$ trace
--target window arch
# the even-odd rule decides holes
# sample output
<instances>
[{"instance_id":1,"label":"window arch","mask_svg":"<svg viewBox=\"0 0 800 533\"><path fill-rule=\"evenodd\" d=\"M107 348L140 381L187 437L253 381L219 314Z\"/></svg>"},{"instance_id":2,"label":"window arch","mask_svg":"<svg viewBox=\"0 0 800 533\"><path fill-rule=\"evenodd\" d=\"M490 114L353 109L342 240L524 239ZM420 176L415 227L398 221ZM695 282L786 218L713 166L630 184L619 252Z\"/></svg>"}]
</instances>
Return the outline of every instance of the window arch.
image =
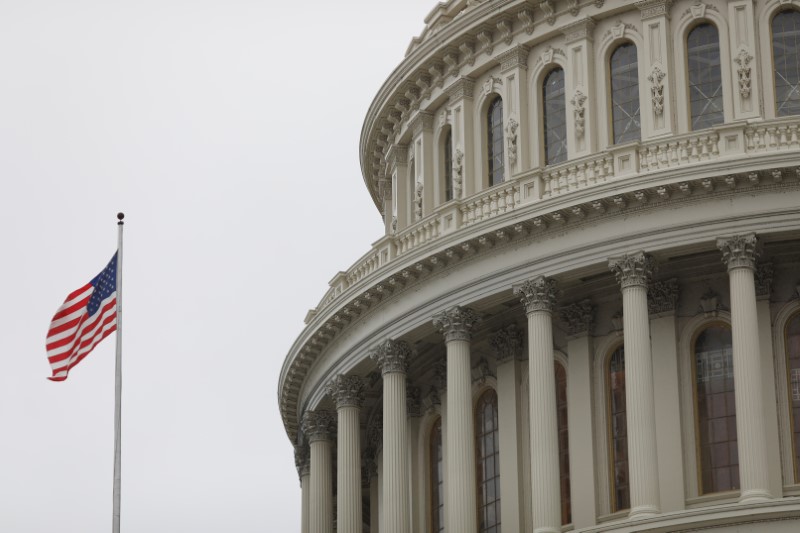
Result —
<instances>
[{"instance_id":1,"label":"window arch","mask_svg":"<svg viewBox=\"0 0 800 533\"><path fill-rule=\"evenodd\" d=\"M500 533L500 482L498 404L497 394L494 389L487 389L478 399L475 410L476 451L477 459L478 507L479 533Z\"/></svg>"},{"instance_id":2,"label":"window arch","mask_svg":"<svg viewBox=\"0 0 800 533\"><path fill-rule=\"evenodd\" d=\"M772 20L772 50L773 56L776 109L776 116L800 115L800 61L797 51L800 46L800 12L792 9L779 12Z\"/></svg>"},{"instance_id":3,"label":"window arch","mask_svg":"<svg viewBox=\"0 0 800 533\"><path fill-rule=\"evenodd\" d=\"M732 351L732 339L730 327L723 323L715 323L706 327L698 333L692 344L696 417L696 431L700 493L705 494L735 490L739 488L739 478L735 396Z\"/></svg>"},{"instance_id":4,"label":"window arch","mask_svg":"<svg viewBox=\"0 0 800 533\"><path fill-rule=\"evenodd\" d=\"M503 103L500 97L496 96L489 105L486 116L487 120L487 145L488 149L487 153L488 163L489 185L494 186L504 181L504 148L503 125Z\"/></svg>"},{"instance_id":5,"label":"window arch","mask_svg":"<svg viewBox=\"0 0 800 533\"><path fill-rule=\"evenodd\" d=\"M719 33L716 27L710 23L702 23L692 29L687 36L687 55L689 94L691 117L691 130L697 130L707 128L724 122L722 81L719 38Z\"/></svg>"},{"instance_id":6,"label":"window arch","mask_svg":"<svg viewBox=\"0 0 800 533\"><path fill-rule=\"evenodd\" d=\"M795 483L800 482L800 312L795 314L787 321L784 333L784 337L786 352L787 377L789 409L789 426L791 430L792 454L794 478Z\"/></svg>"},{"instance_id":7,"label":"window arch","mask_svg":"<svg viewBox=\"0 0 800 533\"><path fill-rule=\"evenodd\" d=\"M545 165L562 163L567 160L567 136L566 119L565 76L564 71L561 67L551 70L544 79L542 86L544 135Z\"/></svg>"},{"instance_id":8,"label":"window arch","mask_svg":"<svg viewBox=\"0 0 800 533\"><path fill-rule=\"evenodd\" d=\"M557 416L559 461L561 500L561 514L562 526L572 522L571 513L570 482L569 459L568 422L567 399L567 374L563 365L556 361L555 366L556 388Z\"/></svg>"},{"instance_id":9,"label":"window arch","mask_svg":"<svg viewBox=\"0 0 800 533\"><path fill-rule=\"evenodd\" d=\"M444 517L443 456L442 421L441 417L438 417L432 426L430 433L428 445L429 461L429 488L430 492L431 528L431 533L439 533L445 531Z\"/></svg>"},{"instance_id":10,"label":"window arch","mask_svg":"<svg viewBox=\"0 0 800 533\"><path fill-rule=\"evenodd\" d=\"M445 195L445 201L449 201L454 198L453 175L453 161L452 138L452 129L448 128L444 139L443 150L444 175Z\"/></svg>"},{"instance_id":11,"label":"window arch","mask_svg":"<svg viewBox=\"0 0 800 533\"><path fill-rule=\"evenodd\" d=\"M614 144L620 144L640 139L641 133L637 48L633 43L627 42L618 46L610 56L610 69L612 120Z\"/></svg>"},{"instance_id":12,"label":"window arch","mask_svg":"<svg viewBox=\"0 0 800 533\"><path fill-rule=\"evenodd\" d=\"M626 404L624 353L624 345L620 345L609 355L606 373L606 388L608 396L607 404L609 416L609 443L610 455L611 507L612 513L630 508L629 473L627 437Z\"/></svg>"}]
</instances>

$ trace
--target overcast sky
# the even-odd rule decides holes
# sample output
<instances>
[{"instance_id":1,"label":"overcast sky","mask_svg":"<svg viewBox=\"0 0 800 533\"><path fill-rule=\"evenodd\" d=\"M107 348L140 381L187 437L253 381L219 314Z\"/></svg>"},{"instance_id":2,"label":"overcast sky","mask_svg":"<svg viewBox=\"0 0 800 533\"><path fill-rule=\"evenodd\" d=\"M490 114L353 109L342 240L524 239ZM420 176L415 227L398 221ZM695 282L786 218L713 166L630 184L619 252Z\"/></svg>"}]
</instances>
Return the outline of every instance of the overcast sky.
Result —
<instances>
[{"instance_id":1,"label":"overcast sky","mask_svg":"<svg viewBox=\"0 0 800 533\"><path fill-rule=\"evenodd\" d=\"M358 158L358 138L367 107L434 5L434 0L365 0L286 2L262 0L0 0L0 271L5 288L0 313L0 526L2 533L107 533L111 525L113 446L113 337L106 340L61 383L49 382L44 340L51 316L69 292L86 283L104 267L116 248L115 212L125 211L122 532L173 533L299 531L300 492L291 449L276 408L278 372L287 350L301 330L306 311L317 304L335 273L348 267L382 234L382 223L363 185Z\"/></svg>"}]
</instances>

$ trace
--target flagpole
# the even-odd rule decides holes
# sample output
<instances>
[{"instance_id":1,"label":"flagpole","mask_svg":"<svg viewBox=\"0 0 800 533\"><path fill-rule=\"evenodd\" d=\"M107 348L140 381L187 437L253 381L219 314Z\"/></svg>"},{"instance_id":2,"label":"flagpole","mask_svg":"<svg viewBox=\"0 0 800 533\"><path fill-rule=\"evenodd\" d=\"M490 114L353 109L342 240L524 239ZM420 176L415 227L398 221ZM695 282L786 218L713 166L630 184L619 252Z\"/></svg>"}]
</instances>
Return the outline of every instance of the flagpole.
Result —
<instances>
[{"instance_id":1,"label":"flagpole","mask_svg":"<svg viewBox=\"0 0 800 533\"><path fill-rule=\"evenodd\" d=\"M122 359L122 274L124 213L119 212L117 216L118 220L118 239L116 285L116 351L115 374L115 407L114 430L114 465L112 533L120 533L121 456L121 403L122 371L121 367Z\"/></svg>"}]
</instances>

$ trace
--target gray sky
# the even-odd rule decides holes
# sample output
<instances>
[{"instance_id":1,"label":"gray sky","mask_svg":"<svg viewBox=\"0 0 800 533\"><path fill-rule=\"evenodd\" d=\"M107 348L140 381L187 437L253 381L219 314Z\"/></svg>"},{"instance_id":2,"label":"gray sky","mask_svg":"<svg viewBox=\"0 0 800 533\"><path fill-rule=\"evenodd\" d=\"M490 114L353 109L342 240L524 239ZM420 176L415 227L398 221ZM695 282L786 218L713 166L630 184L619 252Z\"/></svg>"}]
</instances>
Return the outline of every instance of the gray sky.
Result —
<instances>
[{"instance_id":1,"label":"gray sky","mask_svg":"<svg viewBox=\"0 0 800 533\"><path fill-rule=\"evenodd\" d=\"M418 34L434 0L366 0L287 2L244 0L0 0L0 271L5 287L0 325L0 532L85 533L110 531L113 445L113 337L106 340L61 383L49 382L44 340L51 316L69 292L86 283L104 267L116 247L115 212L125 211L122 532L173 533L298 531L300 495L291 447L278 416L276 389L280 365L308 310L317 304L334 274L349 267L382 233L381 221L364 188L358 162L358 139L365 111L384 79L399 62L412 36Z\"/></svg>"}]
</instances>

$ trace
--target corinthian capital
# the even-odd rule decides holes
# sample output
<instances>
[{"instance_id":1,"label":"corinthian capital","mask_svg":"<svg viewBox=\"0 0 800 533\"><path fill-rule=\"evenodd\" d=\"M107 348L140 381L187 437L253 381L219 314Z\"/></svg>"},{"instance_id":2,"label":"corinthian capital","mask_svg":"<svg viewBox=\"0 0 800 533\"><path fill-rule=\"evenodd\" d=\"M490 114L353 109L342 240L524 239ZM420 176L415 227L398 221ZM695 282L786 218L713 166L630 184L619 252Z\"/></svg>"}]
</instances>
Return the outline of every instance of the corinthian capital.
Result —
<instances>
[{"instance_id":1,"label":"corinthian capital","mask_svg":"<svg viewBox=\"0 0 800 533\"><path fill-rule=\"evenodd\" d=\"M300 478L310 474L310 451L308 446L299 446L295 446L295 463Z\"/></svg>"},{"instance_id":2,"label":"corinthian capital","mask_svg":"<svg viewBox=\"0 0 800 533\"><path fill-rule=\"evenodd\" d=\"M522 353L524 335L522 330L514 324L512 324L500 330L490 337L490 344L494 350L498 364L517 358L521 357Z\"/></svg>"},{"instance_id":3,"label":"corinthian capital","mask_svg":"<svg viewBox=\"0 0 800 533\"><path fill-rule=\"evenodd\" d=\"M345 407L355 407L359 408L363 405L364 398L365 384L361 377L354 375L347 375L339 374L332 379L328 384L326 388L327 394L334 400L337 409Z\"/></svg>"},{"instance_id":4,"label":"corinthian capital","mask_svg":"<svg viewBox=\"0 0 800 533\"><path fill-rule=\"evenodd\" d=\"M640 286L646 287L656 268L655 260L651 256L640 251L636 253L624 255L620 257L609 259L609 268L615 275L622 289L629 287Z\"/></svg>"},{"instance_id":5,"label":"corinthian capital","mask_svg":"<svg viewBox=\"0 0 800 533\"><path fill-rule=\"evenodd\" d=\"M476 312L470 308L455 306L454 307L438 313L433 316L433 325L444 335L446 343L452 340L470 340L472 331L480 319Z\"/></svg>"},{"instance_id":6,"label":"corinthian capital","mask_svg":"<svg viewBox=\"0 0 800 533\"><path fill-rule=\"evenodd\" d=\"M310 443L318 441L331 441L336 429L336 419L334 413L327 411L321 410L319 411L306 411L303 416L302 421L302 430Z\"/></svg>"},{"instance_id":7,"label":"corinthian capital","mask_svg":"<svg viewBox=\"0 0 800 533\"><path fill-rule=\"evenodd\" d=\"M381 371L382 375L389 373L406 373L412 352L410 345L404 341L398 341L387 339L376 347L369 353L369 357L377 364Z\"/></svg>"},{"instance_id":8,"label":"corinthian capital","mask_svg":"<svg viewBox=\"0 0 800 533\"><path fill-rule=\"evenodd\" d=\"M527 313L532 313L538 311L552 312L556 301L557 287L557 283L554 279L543 276L538 276L513 287L513 293L520 297L521 301L525 307Z\"/></svg>"},{"instance_id":9,"label":"corinthian capital","mask_svg":"<svg viewBox=\"0 0 800 533\"><path fill-rule=\"evenodd\" d=\"M722 260L727 265L728 271L738 268L747 268L751 270L755 270L756 264L756 260L759 254L757 236L753 233L740 235L724 238L718 238L716 243L718 248L722 253Z\"/></svg>"}]
</instances>

